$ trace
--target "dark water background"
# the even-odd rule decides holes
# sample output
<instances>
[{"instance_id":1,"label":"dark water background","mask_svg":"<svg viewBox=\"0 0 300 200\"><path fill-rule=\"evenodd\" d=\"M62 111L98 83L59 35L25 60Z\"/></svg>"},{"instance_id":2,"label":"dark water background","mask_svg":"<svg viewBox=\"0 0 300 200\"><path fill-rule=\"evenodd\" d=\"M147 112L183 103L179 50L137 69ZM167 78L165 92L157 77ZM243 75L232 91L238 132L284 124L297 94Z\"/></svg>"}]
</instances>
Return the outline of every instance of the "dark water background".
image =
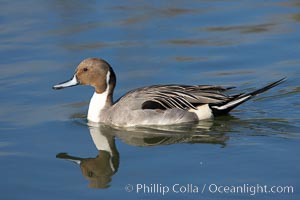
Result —
<instances>
[{"instance_id":1,"label":"dark water background","mask_svg":"<svg viewBox=\"0 0 300 200\"><path fill-rule=\"evenodd\" d=\"M299 113L300 71L300 2L291 0L255 1L86 1L79 0L51 1L5 1L0 1L0 171L0 189L1 199L148 199L162 199L162 194L126 192L124 188L129 184L160 184L168 186L193 184L202 189L203 184L234 185L257 185L280 186L291 185L294 189L294 194L255 194L256 199L300 199L299 149L300 117ZM96 130L96 134L102 135L102 140L92 138L85 119L88 103L93 91L87 87L78 87L60 91L52 91L51 86L71 77L78 63L86 57L100 57L106 59L117 73L118 83L115 93L116 99L130 89L146 85L162 83L211 84L230 86L238 86L233 92L249 91L283 77L288 77L286 82L238 108L230 116L217 119L213 122L205 122L194 125L184 125L165 130L150 129L117 131L106 127ZM211 193L207 190L203 193L167 193L163 199L250 199L250 194L229 194ZM112 155L97 149L106 140L113 151ZM61 159L71 158L81 162L82 167ZM91 170L85 171L85 165Z\"/></svg>"}]
</instances>

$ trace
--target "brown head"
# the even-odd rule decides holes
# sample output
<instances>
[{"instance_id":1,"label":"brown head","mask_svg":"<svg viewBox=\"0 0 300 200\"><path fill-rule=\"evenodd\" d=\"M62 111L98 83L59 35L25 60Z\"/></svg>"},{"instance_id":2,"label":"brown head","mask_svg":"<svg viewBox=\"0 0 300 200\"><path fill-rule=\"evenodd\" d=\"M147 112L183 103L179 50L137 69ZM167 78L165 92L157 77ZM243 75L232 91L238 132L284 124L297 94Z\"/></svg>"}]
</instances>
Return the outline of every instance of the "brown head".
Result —
<instances>
[{"instance_id":1,"label":"brown head","mask_svg":"<svg viewBox=\"0 0 300 200\"><path fill-rule=\"evenodd\" d=\"M81 161L80 166L83 176L90 181L90 187L95 188L106 188L108 187L113 175L115 174L117 170L115 163L113 163L113 159L109 153L110 152L103 151L99 151L99 153L97 157L93 158L86 158Z\"/></svg>"},{"instance_id":2,"label":"brown head","mask_svg":"<svg viewBox=\"0 0 300 200\"><path fill-rule=\"evenodd\" d=\"M78 66L73 77L70 80L57 85L53 86L53 89L61 89L78 85L90 85L94 87L96 92L98 93L102 93L106 91L106 90L109 85L109 89L108 94L112 96L113 91L116 83L116 77L114 72L110 65L104 60L96 58L87 58L82 61Z\"/></svg>"}]
</instances>

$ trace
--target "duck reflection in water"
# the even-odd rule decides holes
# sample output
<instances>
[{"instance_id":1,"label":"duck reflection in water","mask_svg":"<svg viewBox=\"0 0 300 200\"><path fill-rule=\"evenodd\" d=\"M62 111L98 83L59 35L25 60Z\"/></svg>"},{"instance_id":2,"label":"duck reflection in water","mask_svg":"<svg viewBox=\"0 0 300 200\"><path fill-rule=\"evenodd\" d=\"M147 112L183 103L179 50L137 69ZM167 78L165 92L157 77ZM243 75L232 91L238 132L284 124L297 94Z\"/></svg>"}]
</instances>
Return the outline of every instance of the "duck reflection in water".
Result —
<instances>
[{"instance_id":1,"label":"duck reflection in water","mask_svg":"<svg viewBox=\"0 0 300 200\"><path fill-rule=\"evenodd\" d=\"M109 184L113 175L117 172L119 165L119 153L116 147L115 142L115 137L107 131L101 131L101 127L94 127L90 126L89 129L92 138L95 145L98 150L98 155L94 158L82 158L74 156L69 155L66 153L60 153L55 157L62 159L71 161L79 165L82 171L82 175L90 181L89 187L94 188L105 188L109 187Z\"/></svg>"},{"instance_id":2,"label":"duck reflection in water","mask_svg":"<svg viewBox=\"0 0 300 200\"><path fill-rule=\"evenodd\" d=\"M210 128L213 122L211 121L203 121L196 124L194 123L184 124L173 126L141 127L137 128L116 129L105 125L93 124L89 123L89 130L94 143L99 152L95 158L83 158L70 155L66 153L60 153L56 155L57 158L72 161L80 166L83 176L90 181L89 187L94 188L108 188L113 175L118 171L120 160L120 156L115 143L115 139L116 137L128 145L145 147L161 145L168 145L182 143L207 143L224 145L228 137L223 134L212 134Z\"/></svg>"}]
</instances>

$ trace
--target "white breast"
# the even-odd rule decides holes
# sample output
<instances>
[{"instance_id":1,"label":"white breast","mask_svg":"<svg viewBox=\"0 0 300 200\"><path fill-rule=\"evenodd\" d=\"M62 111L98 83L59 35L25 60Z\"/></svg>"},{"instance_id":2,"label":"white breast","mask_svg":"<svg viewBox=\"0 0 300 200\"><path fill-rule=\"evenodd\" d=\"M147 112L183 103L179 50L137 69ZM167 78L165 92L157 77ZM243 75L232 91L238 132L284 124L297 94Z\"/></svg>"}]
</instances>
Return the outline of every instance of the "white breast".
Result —
<instances>
[{"instance_id":1,"label":"white breast","mask_svg":"<svg viewBox=\"0 0 300 200\"><path fill-rule=\"evenodd\" d=\"M108 90L107 90L104 92L99 94L95 92L94 93L90 101L88 112L88 117L87 115L88 120L89 120L93 122L100 122L100 118L101 112L105 106L107 98L108 92Z\"/></svg>"}]
</instances>

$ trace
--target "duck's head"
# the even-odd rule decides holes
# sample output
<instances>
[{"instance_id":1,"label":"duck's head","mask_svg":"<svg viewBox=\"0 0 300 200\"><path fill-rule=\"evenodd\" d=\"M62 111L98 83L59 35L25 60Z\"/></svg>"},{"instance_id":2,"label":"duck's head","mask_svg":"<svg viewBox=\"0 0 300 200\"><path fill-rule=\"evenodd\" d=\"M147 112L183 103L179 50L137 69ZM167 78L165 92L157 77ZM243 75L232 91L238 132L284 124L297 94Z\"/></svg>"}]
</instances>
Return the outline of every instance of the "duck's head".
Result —
<instances>
[{"instance_id":1,"label":"duck's head","mask_svg":"<svg viewBox=\"0 0 300 200\"><path fill-rule=\"evenodd\" d=\"M96 92L99 93L103 93L109 87L110 91L113 91L114 88L116 83L116 77L114 72L110 65L105 61L101 59L95 58L87 58L82 61L78 66L73 77L69 80L65 82L53 86L53 89L61 89L78 85L89 85L94 87Z\"/></svg>"}]
</instances>

